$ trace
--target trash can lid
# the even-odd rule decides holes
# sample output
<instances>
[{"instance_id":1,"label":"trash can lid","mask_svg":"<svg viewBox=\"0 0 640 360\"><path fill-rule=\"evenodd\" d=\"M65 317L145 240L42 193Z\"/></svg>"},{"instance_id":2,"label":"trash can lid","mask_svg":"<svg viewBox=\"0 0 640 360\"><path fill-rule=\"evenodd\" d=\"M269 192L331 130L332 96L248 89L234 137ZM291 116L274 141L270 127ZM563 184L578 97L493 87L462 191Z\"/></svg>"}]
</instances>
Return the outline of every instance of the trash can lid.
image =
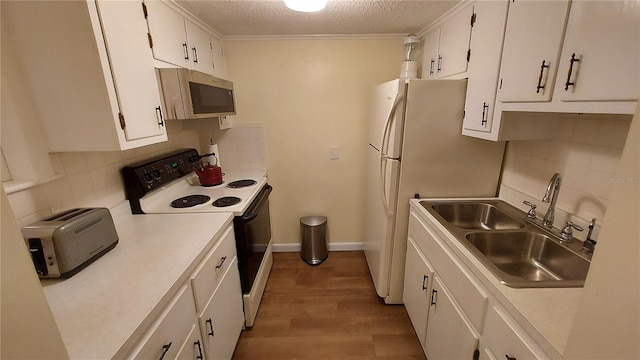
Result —
<instances>
[{"instance_id":1,"label":"trash can lid","mask_svg":"<svg viewBox=\"0 0 640 360\"><path fill-rule=\"evenodd\" d=\"M308 226L315 226L324 224L327 220L327 217L323 216L309 216L305 217L301 217L300 220L301 223Z\"/></svg>"}]
</instances>

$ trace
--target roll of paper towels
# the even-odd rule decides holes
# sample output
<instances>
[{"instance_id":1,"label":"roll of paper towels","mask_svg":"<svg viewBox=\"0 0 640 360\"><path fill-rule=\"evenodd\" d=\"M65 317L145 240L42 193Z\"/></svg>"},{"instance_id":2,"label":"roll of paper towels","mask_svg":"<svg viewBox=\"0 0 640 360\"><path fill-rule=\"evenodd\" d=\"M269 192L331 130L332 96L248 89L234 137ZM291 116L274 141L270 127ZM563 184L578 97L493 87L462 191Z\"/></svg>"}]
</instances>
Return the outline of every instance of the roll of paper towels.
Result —
<instances>
[{"instance_id":1,"label":"roll of paper towels","mask_svg":"<svg viewBox=\"0 0 640 360\"><path fill-rule=\"evenodd\" d=\"M207 157L205 161L212 165L216 165L216 163L217 163L218 166L222 167L220 159L220 155L218 149L218 145L216 144L209 144L208 147L207 153L214 153L215 157L211 156ZM216 161L216 157L217 158L217 162Z\"/></svg>"}]
</instances>

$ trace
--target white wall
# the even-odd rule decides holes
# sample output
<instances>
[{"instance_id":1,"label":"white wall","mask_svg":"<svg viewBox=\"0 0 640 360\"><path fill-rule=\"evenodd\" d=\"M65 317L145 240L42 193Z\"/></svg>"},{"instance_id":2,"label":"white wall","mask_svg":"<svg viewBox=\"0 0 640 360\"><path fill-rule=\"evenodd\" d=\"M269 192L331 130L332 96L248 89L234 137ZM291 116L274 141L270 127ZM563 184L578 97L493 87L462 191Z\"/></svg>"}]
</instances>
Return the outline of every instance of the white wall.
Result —
<instances>
[{"instance_id":1,"label":"white wall","mask_svg":"<svg viewBox=\"0 0 640 360\"><path fill-rule=\"evenodd\" d=\"M311 215L323 215L328 217L329 243L361 242L363 234L363 193L367 106L370 86L399 77L403 49L401 39L378 39L295 38L276 40L225 40L225 53L229 77L234 81L238 113L234 118L235 123L262 122L264 127L269 179L274 188L270 200L274 243L299 243L299 217ZM329 146L340 146L340 160L329 160Z\"/></svg>"}]
</instances>

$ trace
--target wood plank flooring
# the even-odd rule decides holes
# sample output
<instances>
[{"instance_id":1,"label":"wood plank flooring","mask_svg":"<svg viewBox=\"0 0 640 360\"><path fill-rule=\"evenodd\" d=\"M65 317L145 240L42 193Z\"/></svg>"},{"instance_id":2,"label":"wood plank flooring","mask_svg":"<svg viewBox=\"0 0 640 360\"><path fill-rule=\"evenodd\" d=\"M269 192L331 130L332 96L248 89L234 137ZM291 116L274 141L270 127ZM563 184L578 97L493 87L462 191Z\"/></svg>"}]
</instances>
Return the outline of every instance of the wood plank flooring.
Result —
<instances>
[{"instance_id":1,"label":"wood plank flooring","mask_svg":"<svg viewBox=\"0 0 640 360\"><path fill-rule=\"evenodd\" d=\"M299 253L275 253L273 266L254 326L242 333L236 348L233 359L237 360L248 359L256 360L263 359L283 360L294 359L330 359L353 360L376 359L396 360L403 359L426 359L404 307L400 305L384 305L376 295L363 251L348 252L331 252L327 260L319 265L311 266L302 261Z\"/></svg>"}]
</instances>

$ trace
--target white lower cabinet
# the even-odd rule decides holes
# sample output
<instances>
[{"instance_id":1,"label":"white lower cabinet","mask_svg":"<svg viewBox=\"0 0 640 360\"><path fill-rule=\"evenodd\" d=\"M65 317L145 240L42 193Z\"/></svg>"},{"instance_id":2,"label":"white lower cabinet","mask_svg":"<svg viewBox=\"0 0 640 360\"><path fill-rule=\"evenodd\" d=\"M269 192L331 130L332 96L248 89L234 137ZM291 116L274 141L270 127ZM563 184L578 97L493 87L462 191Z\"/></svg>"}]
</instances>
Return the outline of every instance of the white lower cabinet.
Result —
<instances>
[{"instance_id":1,"label":"white lower cabinet","mask_svg":"<svg viewBox=\"0 0 640 360\"><path fill-rule=\"evenodd\" d=\"M429 312L428 312L434 272L431 266L422 255L417 248L413 240L409 237L408 241L405 267L412 270L405 272L403 299L404 305L412 323L423 349L425 349L426 334Z\"/></svg>"},{"instance_id":2,"label":"white lower cabinet","mask_svg":"<svg viewBox=\"0 0 640 360\"><path fill-rule=\"evenodd\" d=\"M192 274L152 323L127 358L133 359L230 360L244 325L243 301L236 253L233 227L231 224L210 248L201 261L191 270Z\"/></svg>"},{"instance_id":3,"label":"white lower cabinet","mask_svg":"<svg viewBox=\"0 0 640 360\"><path fill-rule=\"evenodd\" d=\"M519 360L528 359L547 359L548 357L542 353L528 336L524 332L520 326L516 324L515 320L510 316L499 306L495 305L489 309L487 316L486 324L480 342L480 359L488 360L495 359L515 359Z\"/></svg>"},{"instance_id":4,"label":"white lower cabinet","mask_svg":"<svg viewBox=\"0 0 640 360\"><path fill-rule=\"evenodd\" d=\"M203 336L207 360L216 360L231 359L238 339L242 330L244 323L244 319L242 303L242 295L240 284L239 273L237 269L237 258L235 257L229 266L229 270L222 281L199 318L200 329Z\"/></svg>"},{"instance_id":5,"label":"white lower cabinet","mask_svg":"<svg viewBox=\"0 0 640 360\"><path fill-rule=\"evenodd\" d=\"M204 351L202 337L197 322L192 325L191 331L185 342L182 345L175 359L180 360L204 360Z\"/></svg>"},{"instance_id":6,"label":"white lower cabinet","mask_svg":"<svg viewBox=\"0 0 640 360\"><path fill-rule=\"evenodd\" d=\"M437 274L434 279L431 295L429 320L427 328L427 334L425 348L425 353L428 359L471 359L477 347L478 341L478 333L468 321L463 311L457 304L451 294L441 281Z\"/></svg>"},{"instance_id":7,"label":"white lower cabinet","mask_svg":"<svg viewBox=\"0 0 640 360\"><path fill-rule=\"evenodd\" d=\"M428 359L432 360L445 359L496 359L549 359L535 342L500 305L479 280L454 252L438 232L425 220L412 210L409 219L408 239L405 270L404 299L405 307Z\"/></svg>"},{"instance_id":8,"label":"white lower cabinet","mask_svg":"<svg viewBox=\"0 0 640 360\"><path fill-rule=\"evenodd\" d=\"M165 309L148 332L145 338L134 352L131 358L136 359L174 359L180 347L188 336L196 319L195 314L195 309L190 286L187 285L182 287L172 301Z\"/></svg>"}]
</instances>

